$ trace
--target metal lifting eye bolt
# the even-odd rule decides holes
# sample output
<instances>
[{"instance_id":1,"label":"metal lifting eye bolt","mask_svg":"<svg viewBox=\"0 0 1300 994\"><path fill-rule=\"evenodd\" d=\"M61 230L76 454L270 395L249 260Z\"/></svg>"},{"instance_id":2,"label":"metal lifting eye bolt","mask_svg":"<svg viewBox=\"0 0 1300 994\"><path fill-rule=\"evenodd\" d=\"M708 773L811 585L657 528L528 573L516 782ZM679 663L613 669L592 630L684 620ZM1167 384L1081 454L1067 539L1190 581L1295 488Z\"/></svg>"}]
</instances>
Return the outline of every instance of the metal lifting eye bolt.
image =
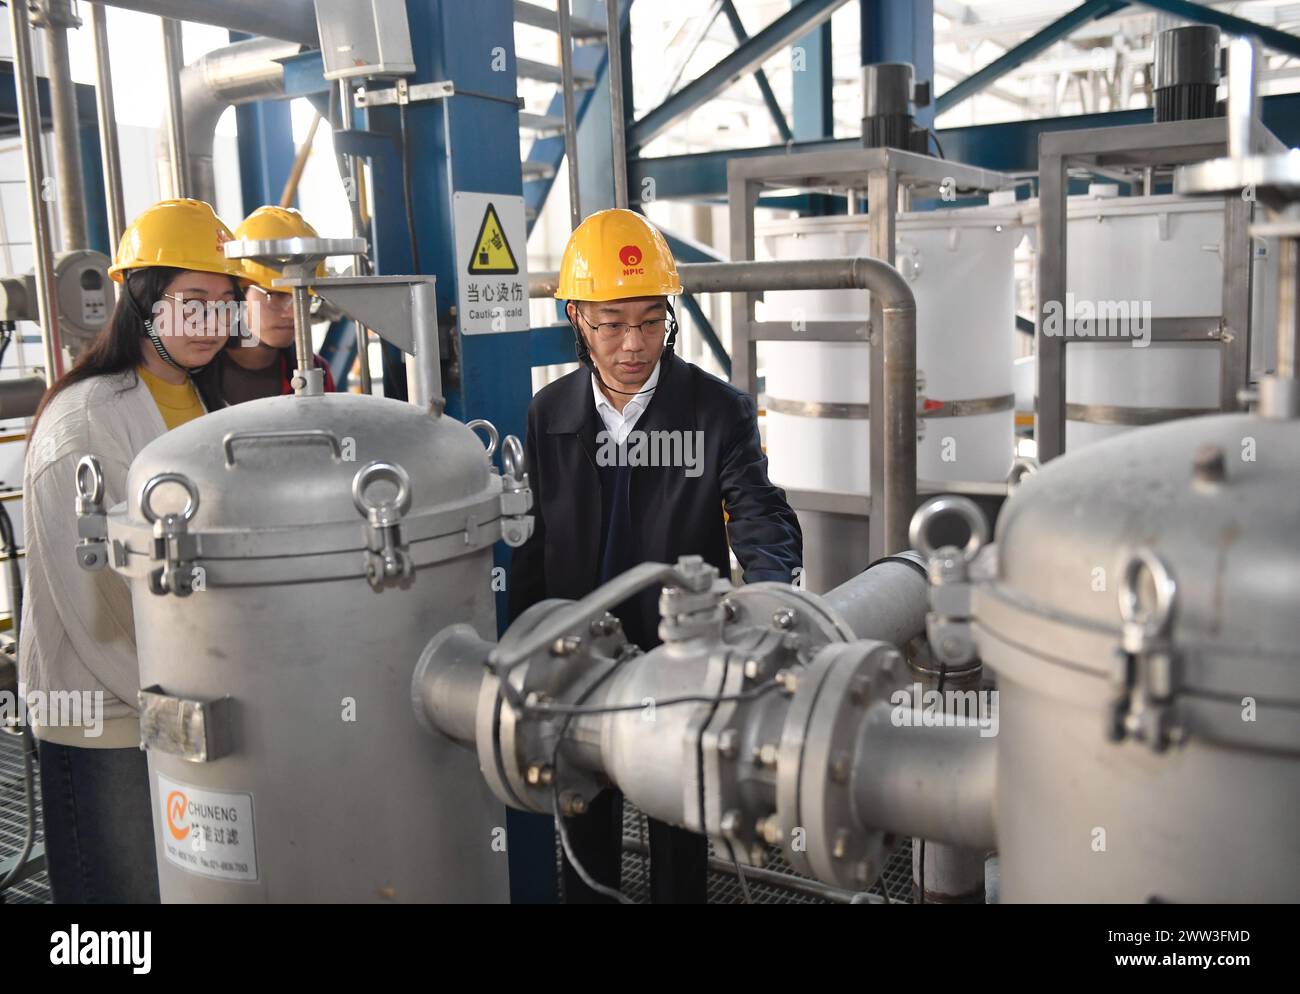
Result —
<instances>
[{"instance_id":1,"label":"metal lifting eye bolt","mask_svg":"<svg viewBox=\"0 0 1300 994\"><path fill-rule=\"evenodd\" d=\"M933 558L938 549L932 541L930 533L935 522L949 516L957 516L967 525L969 536L965 545L960 551L965 562L971 562L982 546L987 543L989 536L988 525L983 513L975 503L968 498L955 495L944 495L930 499L917 510L910 523L909 538L912 547L928 559Z\"/></svg>"}]
</instances>

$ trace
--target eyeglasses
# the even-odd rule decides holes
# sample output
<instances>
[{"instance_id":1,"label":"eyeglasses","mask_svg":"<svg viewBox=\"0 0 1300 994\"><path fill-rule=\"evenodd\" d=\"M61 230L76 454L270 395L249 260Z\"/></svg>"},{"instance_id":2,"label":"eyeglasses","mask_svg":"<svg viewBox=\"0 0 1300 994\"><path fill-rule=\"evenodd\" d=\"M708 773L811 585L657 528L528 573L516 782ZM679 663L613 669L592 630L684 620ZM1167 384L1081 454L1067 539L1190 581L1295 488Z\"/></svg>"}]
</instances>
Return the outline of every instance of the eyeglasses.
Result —
<instances>
[{"instance_id":1,"label":"eyeglasses","mask_svg":"<svg viewBox=\"0 0 1300 994\"><path fill-rule=\"evenodd\" d=\"M287 309L292 306L294 297L291 293L278 293L270 291L256 285L251 285L251 288L261 294L265 303Z\"/></svg>"},{"instance_id":2,"label":"eyeglasses","mask_svg":"<svg viewBox=\"0 0 1300 994\"><path fill-rule=\"evenodd\" d=\"M632 328L638 329L646 338L656 338L661 336L666 332L667 318L650 319L637 324L615 322L593 323L578 309L579 314L587 324L594 328L601 339L607 341L612 341L624 338Z\"/></svg>"},{"instance_id":3,"label":"eyeglasses","mask_svg":"<svg viewBox=\"0 0 1300 994\"><path fill-rule=\"evenodd\" d=\"M202 334L204 328L209 333L222 329L227 329L235 323L240 302L234 299L232 294L225 294L217 298L197 296L187 296L183 293L164 293L154 306L152 318L159 333L164 335L187 334ZM170 307L164 301L170 302Z\"/></svg>"}]
</instances>

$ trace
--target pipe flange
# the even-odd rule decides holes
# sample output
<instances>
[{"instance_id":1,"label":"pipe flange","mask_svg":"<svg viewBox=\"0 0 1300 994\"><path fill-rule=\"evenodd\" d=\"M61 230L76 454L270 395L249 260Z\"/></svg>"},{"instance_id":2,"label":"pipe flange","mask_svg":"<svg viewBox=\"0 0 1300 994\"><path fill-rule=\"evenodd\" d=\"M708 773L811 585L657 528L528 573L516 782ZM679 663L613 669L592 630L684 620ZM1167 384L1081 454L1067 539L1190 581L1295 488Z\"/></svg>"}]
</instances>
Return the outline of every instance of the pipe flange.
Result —
<instances>
[{"instance_id":1,"label":"pipe flange","mask_svg":"<svg viewBox=\"0 0 1300 994\"><path fill-rule=\"evenodd\" d=\"M557 791L577 815L607 785L587 771L562 762L564 750L556 750L559 729L565 725L565 716L519 710L508 701L500 680L508 680L511 698L528 706L550 703L576 704L615 665L627 641L616 620L610 617L564 635L505 674L489 673L480 692L476 722L476 741L481 771L496 796L509 806L551 815ZM556 611L570 607L574 601L550 598L531 607L514 622L498 644L504 650L526 639Z\"/></svg>"},{"instance_id":2,"label":"pipe flange","mask_svg":"<svg viewBox=\"0 0 1300 994\"><path fill-rule=\"evenodd\" d=\"M803 650L816 650L829 643L853 641L856 636L842 617L825 603L823 599L794 586L772 581L765 581L740 587L727 594L723 601L725 621L724 631L733 633L743 627L776 627L785 632L792 647Z\"/></svg>"},{"instance_id":3,"label":"pipe flange","mask_svg":"<svg viewBox=\"0 0 1300 994\"><path fill-rule=\"evenodd\" d=\"M852 787L857 745L870 704L888 700L905 667L900 653L889 643L866 640L824 647L801 677L787 720L778 757L778 810L787 856L796 868L824 881L849 890L865 890L877 879L884 865L884 832L861 824L855 812Z\"/></svg>"}]
</instances>

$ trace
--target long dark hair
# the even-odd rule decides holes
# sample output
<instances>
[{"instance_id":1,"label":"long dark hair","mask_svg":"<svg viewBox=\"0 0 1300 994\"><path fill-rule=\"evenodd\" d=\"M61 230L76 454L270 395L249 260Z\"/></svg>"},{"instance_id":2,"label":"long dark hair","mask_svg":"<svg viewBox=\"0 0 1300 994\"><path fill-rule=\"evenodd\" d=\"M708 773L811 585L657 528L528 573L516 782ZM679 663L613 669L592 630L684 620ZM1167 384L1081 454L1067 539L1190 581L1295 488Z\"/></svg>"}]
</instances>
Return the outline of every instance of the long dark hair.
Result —
<instances>
[{"instance_id":1,"label":"long dark hair","mask_svg":"<svg viewBox=\"0 0 1300 994\"><path fill-rule=\"evenodd\" d=\"M143 363L146 344L145 316L151 314L155 303L162 298L168 285L185 270L161 265L128 271L110 321L81 353L74 366L46 391L38 407L33 424L33 433L41 415L53 398L69 386L98 376L117 374L136 369ZM233 277L231 281L238 291L238 283Z\"/></svg>"}]
</instances>

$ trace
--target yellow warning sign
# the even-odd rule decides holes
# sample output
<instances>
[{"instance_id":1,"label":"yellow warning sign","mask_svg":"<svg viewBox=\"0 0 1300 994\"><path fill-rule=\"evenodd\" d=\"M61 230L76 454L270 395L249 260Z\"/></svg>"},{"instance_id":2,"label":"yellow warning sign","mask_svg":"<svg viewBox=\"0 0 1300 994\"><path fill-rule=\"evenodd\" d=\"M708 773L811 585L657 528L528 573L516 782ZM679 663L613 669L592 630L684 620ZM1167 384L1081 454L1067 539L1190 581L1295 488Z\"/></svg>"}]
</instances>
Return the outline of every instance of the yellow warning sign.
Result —
<instances>
[{"instance_id":1,"label":"yellow warning sign","mask_svg":"<svg viewBox=\"0 0 1300 994\"><path fill-rule=\"evenodd\" d=\"M493 204L489 203L486 208L480 228L475 240L475 245L468 269L471 275L489 274L518 274L519 268Z\"/></svg>"}]
</instances>

